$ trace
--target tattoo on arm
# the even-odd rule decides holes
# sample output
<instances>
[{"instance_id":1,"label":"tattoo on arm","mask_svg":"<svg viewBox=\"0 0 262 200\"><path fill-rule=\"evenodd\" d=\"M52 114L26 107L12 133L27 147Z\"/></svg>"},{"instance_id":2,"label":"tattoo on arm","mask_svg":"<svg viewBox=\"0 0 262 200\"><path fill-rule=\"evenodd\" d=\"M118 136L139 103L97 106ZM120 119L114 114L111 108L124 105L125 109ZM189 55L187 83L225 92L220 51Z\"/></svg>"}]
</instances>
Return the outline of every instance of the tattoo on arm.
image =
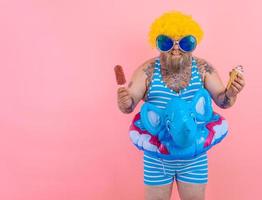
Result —
<instances>
[{"instance_id":1,"label":"tattoo on arm","mask_svg":"<svg viewBox=\"0 0 262 200\"><path fill-rule=\"evenodd\" d=\"M205 60L197 57L194 57L195 61L196 59L197 65L201 66L199 65L203 65L207 62Z\"/></svg>"},{"instance_id":2,"label":"tattoo on arm","mask_svg":"<svg viewBox=\"0 0 262 200\"><path fill-rule=\"evenodd\" d=\"M143 70L148 77L150 77L152 74L154 67L154 63L150 63L147 67L147 68Z\"/></svg>"},{"instance_id":3,"label":"tattoo on arm","mask_svg":"<svg viewBox=\"0 0 262 200\"><path fill-rule=\"evenodd\" d=\"M206 72L211 74L212 73L216 70L213 68L213 66L206 62L205 66L205 70Z\"/></svg>"},{"instance_id":4,"label":"tattoo on arm","mask_svg":"<svg viewBox=\"0 0 262 200\"><path fill-rule=\"evenodd\" d=\"M222 108L228 108L232 106L233 106L236 101L236 97L238 96L228 97L226 94L226 89L225 92L221 94L222 97L220 98L223 98L221 102L222 102L220 106Z\"/></svg>"},{"instance_id":5,"label":"tattoo on arm","mask_svg":"<svg viewBox=\"0 0 262 200\"><path fill-rule=\"evenodd\" d=\"M205 70L203 66L197 66L199 67L200 77L201 75L201 79L204 83L205 77Z\"/></svg>"},{"instance_id":6,"label":"tattoo on arm","mask_svg":"<svg viewBox=\"0 0 262 200\"><path fill-rule=\"evenodd\" d=\"M199 70L203 81L205 78L205 74L208 73L210 74L214 72L215 70L213 66L205 60L200 58L195 57L196 62L197 60L197 65L199 68Z\"/></svg>"},{"instance_id":7,"label":"tattoo on arm","mask_svg":"<svg viewBox=\"0 0 262 200\"><path fill-rule=\"evenodd\" d=\"M147 77L146 80L146 87L148 88L149 85L151 81L153 73L154 67L154 63L150 63L147 67L147 68L143 70L145 73Z\"/></svg>"},{"instance_id":8,"label":"tattoo on arm","mask_svg":"<svg viewBox=\"0 0 262 200\"><path fill-rule=\"evenodd\" d=\"M148 89L152 79L154 67L154 63L155 62L151 63L147 66L147 68L143 70L145 72L146 76L145 84L146 88L146 90L144 94L143 99L146 100L147 95L146 95L148 91Z\"/></svg>"},{"instance_id":9,"label":"tattoo on arm","mask_svg":"<svg viewBox=\"0 0 262 200\"><path fill-rule=\"evenodd\" d=\"M230 104L230 97L229 99L225 93L224 94L224 99L221 105L222 108L225 108L229 106Z\"/></svg>"}]
</instances>

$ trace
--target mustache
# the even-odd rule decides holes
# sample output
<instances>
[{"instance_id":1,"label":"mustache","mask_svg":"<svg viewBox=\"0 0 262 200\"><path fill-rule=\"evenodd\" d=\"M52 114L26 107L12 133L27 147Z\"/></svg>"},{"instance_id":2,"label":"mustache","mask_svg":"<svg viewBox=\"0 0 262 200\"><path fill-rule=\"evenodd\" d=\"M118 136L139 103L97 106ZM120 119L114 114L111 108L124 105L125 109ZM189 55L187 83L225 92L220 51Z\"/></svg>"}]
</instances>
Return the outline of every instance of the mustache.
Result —
<instances>
[{"instance_id":1,"label":"mustache","mask_svg":"<svg viewBox=\"0 0 262 200\"><path fill-rule=\"evenodd\" d=\"M183 54L178 58L174 57L170 54L166 54L162 53L160 56L160 58L161 60L169 71L175 72L177 73L184 69L185 67L190 66L192 59L192 55L190 54Z\"/></svg>"}]
</instances>

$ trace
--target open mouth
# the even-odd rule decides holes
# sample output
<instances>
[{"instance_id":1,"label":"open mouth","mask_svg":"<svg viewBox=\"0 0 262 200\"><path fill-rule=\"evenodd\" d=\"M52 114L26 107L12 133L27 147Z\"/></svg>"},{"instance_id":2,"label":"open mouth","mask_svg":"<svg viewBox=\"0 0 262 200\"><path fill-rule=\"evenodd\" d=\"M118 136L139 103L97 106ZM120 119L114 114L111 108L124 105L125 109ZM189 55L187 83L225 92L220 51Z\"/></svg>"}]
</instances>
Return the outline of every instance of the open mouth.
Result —
<instances>
[{"instance_id":1,"label":"open mouth","mask_svg":"<svg viewBox=\"0 0 262 200\"><path fill-rule=\"evenodd\" d=\"M177 56L181 56L181 54L179 53L174 53L176 54L172 53L171 54L171 55L177 57Z\"/></svg>"},{"instance_id":2,"label":"open mouth","mask_svg":"<svg viewBox=\"0 0 262 200\"><path fill-rule=\"evenodd\" d=\"M178 51L171 51L170 54L174 56L177 56L182 55L182 52Z\"/></svg>"}]
</instances>

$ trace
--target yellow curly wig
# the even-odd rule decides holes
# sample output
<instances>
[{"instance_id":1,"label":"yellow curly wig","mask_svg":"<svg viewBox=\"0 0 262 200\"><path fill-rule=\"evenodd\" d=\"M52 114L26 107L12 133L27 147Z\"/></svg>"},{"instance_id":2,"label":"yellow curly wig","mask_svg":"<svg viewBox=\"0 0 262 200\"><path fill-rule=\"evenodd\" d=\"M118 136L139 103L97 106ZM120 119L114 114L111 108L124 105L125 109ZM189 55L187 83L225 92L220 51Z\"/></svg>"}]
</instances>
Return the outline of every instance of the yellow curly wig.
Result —
<instances>
[{"instance_id":1,"label":"yellow curly wig","mask_svg":"<svg viewBox=\"0 0 262 200\"><path fill-rule=\"evenodd\" d=\"M149 37L149 41L152 47L156 47L156 37L161 34L163 34L176 39L177 40L182 37L187 35L191 35L195 36L198 44L201 40L203 36L203 32L200 26L197 22L193 20L191 16L187 15L184 14L178 11L172 11L163 14L153 22L150 28Z\"/></svg>"}]
</instances>

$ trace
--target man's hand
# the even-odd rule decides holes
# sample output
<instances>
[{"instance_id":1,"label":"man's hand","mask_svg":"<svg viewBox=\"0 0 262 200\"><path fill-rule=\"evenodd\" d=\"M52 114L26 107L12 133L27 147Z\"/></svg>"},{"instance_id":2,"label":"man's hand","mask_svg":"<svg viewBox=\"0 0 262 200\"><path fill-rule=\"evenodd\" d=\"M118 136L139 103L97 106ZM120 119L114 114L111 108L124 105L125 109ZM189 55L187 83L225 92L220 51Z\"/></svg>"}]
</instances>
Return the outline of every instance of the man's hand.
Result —
<instances>
[{"instance_id":1,"label":"man's hand","mask_svg":"<svg viewBox=\"0 0 262 200\"><path fill-rule=\"evenodd\" d=\"M119 109L124 113L131 113L133 111L134 107L134 101L130 94L129 95L128 89L124 88L126 87L121 87L119 88L118 89L117 93L118 105Z\"/></svg>"},{"instance_id":2,"label":"man's hand","mask_svg":"<svg viewBox=\"0 0 262 200\"><path fill-rule=\"evenodd\" d=\"M237 96L238 93L244 88L245 84L245 82L244 78L243 73L237 73L236 77L229 86L226 92L226 96L229 98ZM232 70L229 75L231 76L233 72L233 70Z\"/></svg>"}]
</instances>

